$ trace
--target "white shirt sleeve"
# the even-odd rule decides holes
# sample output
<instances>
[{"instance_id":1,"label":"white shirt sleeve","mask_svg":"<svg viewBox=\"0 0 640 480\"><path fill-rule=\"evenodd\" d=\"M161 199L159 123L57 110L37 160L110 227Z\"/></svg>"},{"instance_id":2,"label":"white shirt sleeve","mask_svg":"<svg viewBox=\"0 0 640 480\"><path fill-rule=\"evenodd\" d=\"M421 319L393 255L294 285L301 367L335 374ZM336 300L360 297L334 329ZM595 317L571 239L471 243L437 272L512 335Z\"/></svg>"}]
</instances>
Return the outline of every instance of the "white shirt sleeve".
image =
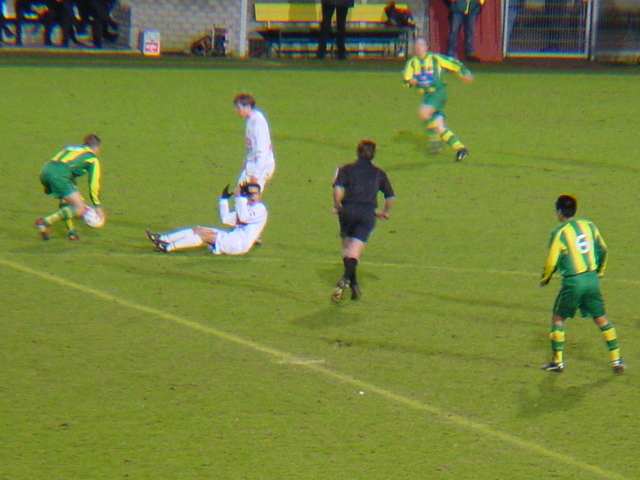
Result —
<instances>
[{"instance_id":1,"label":"white shirt sleeve","mask_svg":"<svg viewBox=\"0 0 640 480\"><path fill-rule=\"evenodd\" d=\"M261 202L251 205L249 205L246 197L236 197L235 211L238 223L249 224L255 224L263 222L266 220L267 214L266 207Z\"/></svg>"},{"instance_id":2,"label":"white shirt sleeve","mask_svg":"<svg viewBox=\"0 0 640 480\"><path fill-rule=\"evenodd\" d=\"M236 226L237 220L236 212L230 211L228 199L220 198L219 203L219 212L220 218L222 223L231 226Z\"/></svg>"},{"instance_id":3,"label":"white shirt sleeve","mask_svg":"<svg viewBox=\"0 0 640 480\"><path fill-rule=\"evenodd\" d=\"M272 151L272 147L269 128L268 124L264 116L260 112L256 112L248 119L248 128L247 136L248 150L245 165L248 176L254 176L256 167L266 165L271 161Z\"/></svg>"}]
</instances>

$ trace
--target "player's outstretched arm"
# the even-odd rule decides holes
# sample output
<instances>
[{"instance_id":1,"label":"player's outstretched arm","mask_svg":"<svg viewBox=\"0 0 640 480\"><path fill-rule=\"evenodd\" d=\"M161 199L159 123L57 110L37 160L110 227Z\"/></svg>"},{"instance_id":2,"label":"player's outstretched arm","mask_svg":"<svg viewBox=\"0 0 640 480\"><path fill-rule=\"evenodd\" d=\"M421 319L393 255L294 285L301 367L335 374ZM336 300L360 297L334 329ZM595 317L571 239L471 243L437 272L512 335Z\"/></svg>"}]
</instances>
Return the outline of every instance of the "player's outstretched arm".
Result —
<instances>
[{"instance_id":1,"label":"player's outstretched arm","mask_svg":"<svg viewBox=\"0 0 640 480\"><path fill-rule=\"evenodd\" d=\"M457 59L443 55L437 55L438 62L441 67L446 70L456 74L466 83L471 83L474 78L471 72L462 62Z\"/></svg>"},{"instance_id":2,"label":"player's outstretched arm","mask_svg":"<svg viewBox=\"0 0 640 480\"><path fill-rule=\"evenodd\" d=\"M230 192L228 192L229 185L227 185L220 196L218 205L219 211L220 220L223 224L231 226L235 226L237 221L237 217L234 211L230 211L229 203L229 199L231 196Z\"/></svg>"},{"instance_id":3,"label":"player's outstretched arm","mask_svg":"<svg viewBox=\"0 0 640 480\"><path fill-rule=\"evenodd\" d=\"M474 77L470 72L466 72L468 73L464 75L460 75L461 80L465 83L469 84L473 82L474 81Z\"/></svg>"}]
</instances>

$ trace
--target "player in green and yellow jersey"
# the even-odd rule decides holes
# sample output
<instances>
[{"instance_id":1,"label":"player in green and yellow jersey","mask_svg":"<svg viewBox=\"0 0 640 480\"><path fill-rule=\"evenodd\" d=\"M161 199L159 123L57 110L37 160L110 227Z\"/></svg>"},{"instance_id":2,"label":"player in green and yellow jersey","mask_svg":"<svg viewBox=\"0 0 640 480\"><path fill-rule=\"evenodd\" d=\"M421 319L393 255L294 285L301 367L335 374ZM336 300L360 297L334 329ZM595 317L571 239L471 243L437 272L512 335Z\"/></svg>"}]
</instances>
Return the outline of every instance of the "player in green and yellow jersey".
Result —
<instances>
[{"instance_id":1,"label":"player in green and yellow jersey","mask_svg":"<svg viewBox=\"0 0 640 480\"><path fill-rule=\"evenodd\" d=\"M552 361L543 367L544 370L561 373L564 369L563 353L565 341L565 319L572 318L579 307L583 317L591 317L599 328L609 350L610 364L615 373L624 373L624 363L621 356L615 327L606 317L604 302L600 289L599 278L603 276L607 265L607 246L596 225L591 221L575 218L578 203L574 197L562 194L557 200L555 205L558 218L561 224L552 231L548 255L540 283L541 287L547 285L556 269L562 276L562 285L554 304L550 335L552 354Z\"/></svg>"},{"instance_id":2,"label":"player in green and yellow jersey","mask_svg":"<svg viewBox=\"0 0 640 480\"><path fill-rule=\"evenodd\" d=\"M432 153L436 153L440 150L441 141L453 148L456 154L456 160L460 161L467 157L469 153L465 146L460 140L446 125L444 109L447 101L446 83L443 78L444 70L456 73L464 82L469 83L473 81L473 77L470 71L457 59L434 53L428 51L426 39L421 38L416 41L415 48L415 56L408 61L403 72L403 78L406 85L417 88L423 97L419 112L419 118L424 122Z\"/></svg>"},{"instance_id":3,"label":"player in green and yellow jersey","mask_svg":"<svg viewBox=\"0 0 640 480\"><path fill-rule=\"evenodd\" d=\"M67 237L71 240L75 240L79 238L74 228L72 219L83 215L87 206L75 183L77 178L86 174L88 178L90 198L99 215L103 215L100 199L100 181L101 173L100 162L97 156L101 149L101 140L96 134L90 134L85 137L82 145L73 145L64 147L48 162L42 168L40 178L45 194L52 196L60 201L58 210L47 216L37 219L35 225L44 240L48 240L50 236L50 226L63 219L68 229Z\"/></svg>"}]
</instances>

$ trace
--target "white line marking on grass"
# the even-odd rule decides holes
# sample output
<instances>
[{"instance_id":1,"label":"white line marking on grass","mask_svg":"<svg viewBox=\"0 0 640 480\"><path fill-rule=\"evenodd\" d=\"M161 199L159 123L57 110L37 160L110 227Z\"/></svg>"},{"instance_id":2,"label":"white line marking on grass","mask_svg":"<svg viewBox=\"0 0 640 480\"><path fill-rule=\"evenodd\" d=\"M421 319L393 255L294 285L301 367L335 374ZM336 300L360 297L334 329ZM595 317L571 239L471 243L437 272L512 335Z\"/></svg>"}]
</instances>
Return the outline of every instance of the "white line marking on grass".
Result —
<instances>
[{"instance_id":1,"label":"white line marking on grass","mask_svg":"<svg viewBox=\"0 0 640 480\"><path fill-rule=\"evenodd\" d=\"M617 473L606 470L596 465L587 463L508 433L497 430L483 423L472 420L461 415L450 413L440 408L377 386L373 384L333 370L314 362L299 362L300 357L188 319L177 315L120 298L109 293L86 286L0 257L0 264L17 271L31 275L47 281L91 295L108 302L112 302L123 307L152 315L199 332L210 335L258 352L266 354L283 363L293 364L364 391L374 393L385 399L405 406L414 410L428 413L443 421L451 423L518 447L522 449L554 460L608 480L627 480L627 478Z\"/></svg>"},{"instance_id":2,"label":"white line marking on grass","mask_svg":"<svg viewBox=\"0 0 640 480\"><path fill-rule=\"evenodd\" d=\"M297 365L306 366L314 364L324 364L326 360L322 359L308 359L293 357L287 360L281 359L276 361L278 364L282 364Z\"/></svg>"}]
</instances>

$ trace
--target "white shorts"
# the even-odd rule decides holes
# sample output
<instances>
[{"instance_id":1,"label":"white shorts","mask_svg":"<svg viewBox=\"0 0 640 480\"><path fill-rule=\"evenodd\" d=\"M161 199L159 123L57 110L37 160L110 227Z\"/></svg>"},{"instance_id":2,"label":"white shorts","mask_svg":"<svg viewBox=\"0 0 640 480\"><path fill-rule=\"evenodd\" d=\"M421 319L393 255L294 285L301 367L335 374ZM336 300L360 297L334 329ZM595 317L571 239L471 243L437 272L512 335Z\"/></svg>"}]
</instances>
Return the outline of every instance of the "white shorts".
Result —
<instances>
[{"instance_id":1,"label":"white shorts","mask_svg":"<svg viewBox=\"0 0 640 480\"><path fill-rule=\"evenodd\" d=\"M246 253L250 250L252 245L248 245L245 236L242 232L234 231L229 231L213 228L209 228L216 233L216 239L214 244L209 246L209 250L216 255L241 255Z\"/></svg>"},{"instance_id":2,"label":"white shorts","mask_svg":"<svg viewBox=\"0 0 640 480\"><path fill-rule=\"evenodd\" d=\"M251 176L257 178L257 181L261 188L261 192L263 192L266 184L270 179L273 175L275 170L275 163L271 163L271 164L264 168L260 169L256 169L252 175L248 175L245 168L241 173L238 179L238 185L246 183Z\"/></svg>"}]
</instances>

